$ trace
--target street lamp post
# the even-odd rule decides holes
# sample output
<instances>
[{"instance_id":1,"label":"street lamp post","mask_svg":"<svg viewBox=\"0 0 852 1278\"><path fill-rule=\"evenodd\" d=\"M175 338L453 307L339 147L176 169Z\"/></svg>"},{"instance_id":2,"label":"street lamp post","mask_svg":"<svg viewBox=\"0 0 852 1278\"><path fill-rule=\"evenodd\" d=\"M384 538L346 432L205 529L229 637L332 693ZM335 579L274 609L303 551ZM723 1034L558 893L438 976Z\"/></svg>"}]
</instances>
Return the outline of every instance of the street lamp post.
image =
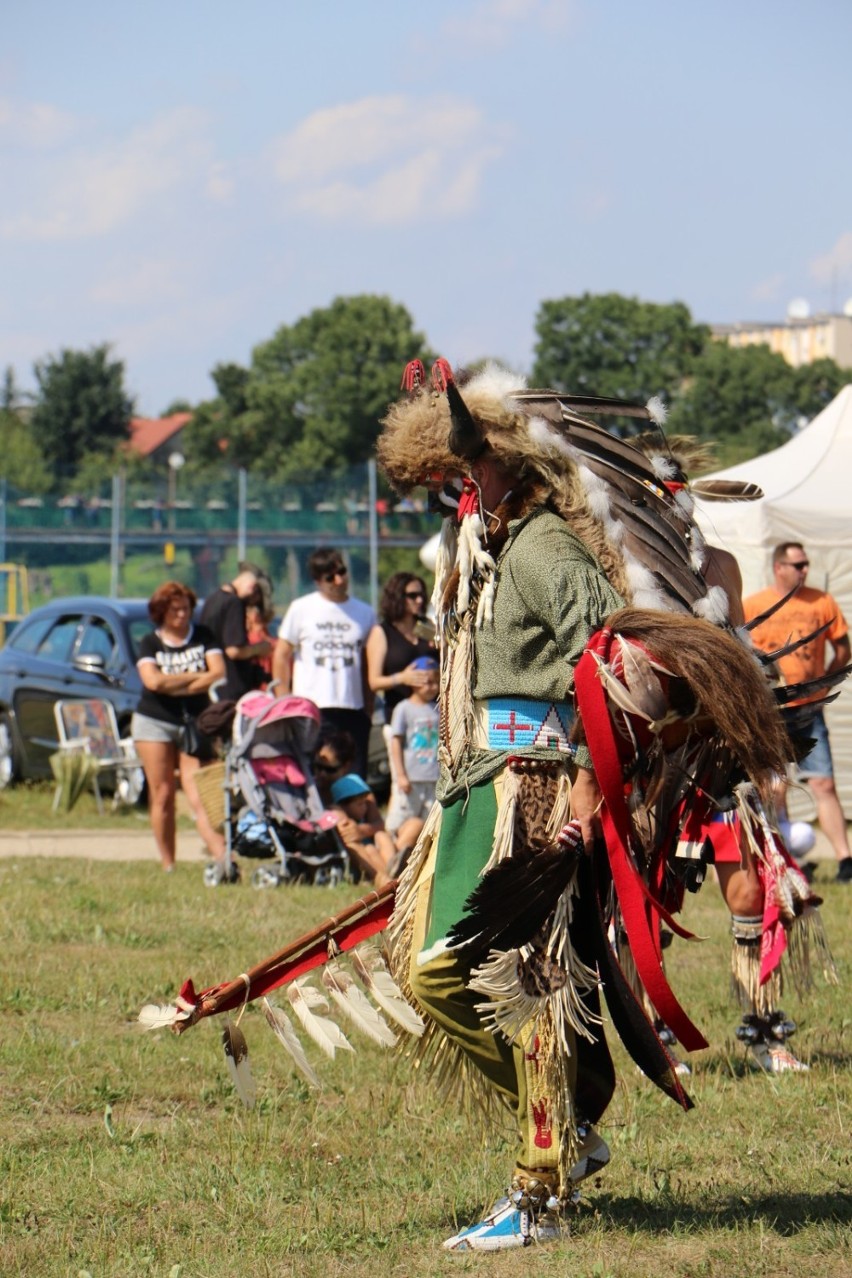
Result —
<instances>
[{"instance_id":1,"label":"street lamp post","mask_svg":"<svg viewBox=\"0 0 852 1278\"><path fill-rule=\"evenodd\" d=\"M176 512L175 508L177 487L177 474L184 464L186 459L180 451L173 451L168 458L168 504L169 508L168 523L169 532L174 532L176 525Z\"/></svg>"}]
</instances>

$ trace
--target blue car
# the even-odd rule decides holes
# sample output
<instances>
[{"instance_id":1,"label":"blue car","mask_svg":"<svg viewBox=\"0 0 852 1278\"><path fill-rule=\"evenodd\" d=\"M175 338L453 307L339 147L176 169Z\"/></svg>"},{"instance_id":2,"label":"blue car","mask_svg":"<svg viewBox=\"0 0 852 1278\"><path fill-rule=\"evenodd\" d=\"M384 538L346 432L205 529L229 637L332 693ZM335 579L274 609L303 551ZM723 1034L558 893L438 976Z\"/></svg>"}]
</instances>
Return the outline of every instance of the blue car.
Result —
<instances>
[{"instance_id":1,"label":"blue car","mask_svg":"<svg viewBox=\"0 0 852 1278\"><path fill-rule=\"evenodd\" d=\"M60 598L33 610L16 626L0 652L0 789L19 779L51 777L49 758L59 746L53 706L60 699L102 698L113 703L121 735L128 735L130 720L142 690L136 665L139 639L152 629L145 600L125 600L89 596Z\"/></svg>"}]
</instances>

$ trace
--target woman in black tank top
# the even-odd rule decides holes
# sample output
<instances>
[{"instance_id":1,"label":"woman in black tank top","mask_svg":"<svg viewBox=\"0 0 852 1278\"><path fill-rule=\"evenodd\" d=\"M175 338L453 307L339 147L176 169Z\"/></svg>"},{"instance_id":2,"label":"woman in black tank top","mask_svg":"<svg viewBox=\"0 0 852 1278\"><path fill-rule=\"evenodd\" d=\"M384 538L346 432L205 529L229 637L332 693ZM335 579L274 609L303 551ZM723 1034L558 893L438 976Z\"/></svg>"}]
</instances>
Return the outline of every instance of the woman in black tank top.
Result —
<instances>
[{"instance_id":1,"label":"woman in black tank top","mask_svg":"<svg viewBox=\"0 0 852 1278\"><path fill-rule=\"evenodd\" d=\"M385 707L385 722L389 723L394 706L409 695L412 688L421 685L427 677L426 672L412 668L417 657L435 655L435 645L417 634L417 625L425 613L427 597L424 581L412 573L400 572L393 575L385 585L379 607L381 622L372 629L366 647L369 685L373 691L382 693Z\"/></svg>"}]
</instances>

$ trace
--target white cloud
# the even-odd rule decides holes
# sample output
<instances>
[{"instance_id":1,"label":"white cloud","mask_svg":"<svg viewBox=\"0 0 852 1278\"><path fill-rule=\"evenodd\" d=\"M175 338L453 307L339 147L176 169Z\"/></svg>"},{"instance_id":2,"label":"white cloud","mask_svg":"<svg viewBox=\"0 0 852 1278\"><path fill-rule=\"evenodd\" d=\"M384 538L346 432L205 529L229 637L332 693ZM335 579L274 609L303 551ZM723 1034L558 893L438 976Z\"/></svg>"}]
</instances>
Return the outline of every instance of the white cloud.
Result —
<instances>
[{"instance_id":1,"label":"white cloud","mask_svg":"<svg viewBox=\"0 0 852 1278\"><path fill-rule=\"evenodd\" d=\"M438 41L442 46L447 39L452 46L464 45L467 51L487 51L503 47L518 36L520 30L543 31L551 35L569 29L577 10L576 0L477 0L466 12L456 13L442 24Z\"/></svg>"},{"instance_id":2,"label":"white cloud","mask_svg":"<svg viewBox=\"0 0 852 1278\"><path fill-rule=\"evenodd\" d=\"M852 271L852 230L841 235L831 250L826 254L811 261L809 268L812 278L819 283L830 285L834 283L843 281Z\"/></svg>"},{"instance_id":3,"label":"white cloud","mask_svg":"<svg viewBox=\"0 0 852 1278\"><path fill-rule=\"evenodd\" d=\"M314 113L271 147L272 168L285 189L288 206L332 220L355 218L370 225L404 224L427 216L461 216L475 205L484 170L502 154L503 142L497 131L489 126L475 105L448 96L418 101L399 95L365 99Z\"/></svg>"},{"instance_id":4,"label":"white cloud","mask_svg":"<svg viewBox=\"0 0 852 1278\"><path fill-rule=\"evenodd\" d=\"M785 284L785 275L779 272L753 285L750 291L750 296L752 300L760 302L770 302L777 301L782 295Z\"/></svg>"},{"instance_id":5,"label":"white cloud","mask_svg":"<svg viewBox=\"0 0 852 1278\"><path fill-rule=\"evenodd\" d=\"M9 99L0 99L0 145L39 150L52 147L65 141L76 132L78 126L75 118L49 103L39 102L19 103Z\"/></svg>"},{"instance_id":6,"label":"white cloud","mask_svg":"<svg viewBox=\"0 0 852 1278\"><path fill-rule=\"evenodd\" d=\"M227 172L226 166L219 161L210 165L207 175L205 189L208 196L214 203L225 203L230 199L234 190L234 184Z\"/></svg>"},{"instance_id":7,"label":"white cloud","mask_svg":"<svg viewBox=\"0 0 852 1278\"><path fill-rule=\"evenodd\" d=\"M123 141L89 150L79 148L47 166L29 172L29 199L20 211L0 219L0 235L9 239L36 241L64 241L106 234L129 221L174 188L191 182L203 187L210 165L210 149L205 135L205 115L192 108L182 108L159 116L146 125L136 128Z\"/></svg>"},{"instance_id":8,"label":"white cloud","mask_svg":"<svg viewBox=\"0 0 852 1278\"><path fill-rule=\"evenodd\" d=\"M189 293L185 264L172 259L151 259L133 262L117 260L110 263L102 279L91 286L88 292L89 299L98 305L110 308L119 307L131 309L151 305L172 304L187 297Z\"/></svg>"}]
</instances>

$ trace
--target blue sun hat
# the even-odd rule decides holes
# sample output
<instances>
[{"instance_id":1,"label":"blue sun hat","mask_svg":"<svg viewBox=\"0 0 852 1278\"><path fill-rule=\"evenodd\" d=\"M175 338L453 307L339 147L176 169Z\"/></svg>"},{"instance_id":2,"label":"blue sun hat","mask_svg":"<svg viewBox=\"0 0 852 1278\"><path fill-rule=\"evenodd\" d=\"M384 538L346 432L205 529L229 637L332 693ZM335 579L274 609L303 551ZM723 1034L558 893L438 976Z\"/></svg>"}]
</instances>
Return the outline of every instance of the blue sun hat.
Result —
<instances>
[{"instance_id":1,"label":"blue sun hat","mask_svg":"<svg viewBox=\"0 0 852 1278\"><path fill-rule=\"evenodd\" d=\"M436 658L428 656L422 656L415 659L412 664L415 669L423 671L437 671L439 668L439 664Z\"/></svg>"},{"instance_id":2,"label":"blue sun hat","mask_svg":"<svg viewBox=\"0 0 852 1278\"><path fill-rule=\"evenodd\" d=\"M370 788L362 778L356 774L352 773L343 776L333 783L330 790L332 801L338 803L367 794L371 793Z\"/></svg>"}]
</instances>

